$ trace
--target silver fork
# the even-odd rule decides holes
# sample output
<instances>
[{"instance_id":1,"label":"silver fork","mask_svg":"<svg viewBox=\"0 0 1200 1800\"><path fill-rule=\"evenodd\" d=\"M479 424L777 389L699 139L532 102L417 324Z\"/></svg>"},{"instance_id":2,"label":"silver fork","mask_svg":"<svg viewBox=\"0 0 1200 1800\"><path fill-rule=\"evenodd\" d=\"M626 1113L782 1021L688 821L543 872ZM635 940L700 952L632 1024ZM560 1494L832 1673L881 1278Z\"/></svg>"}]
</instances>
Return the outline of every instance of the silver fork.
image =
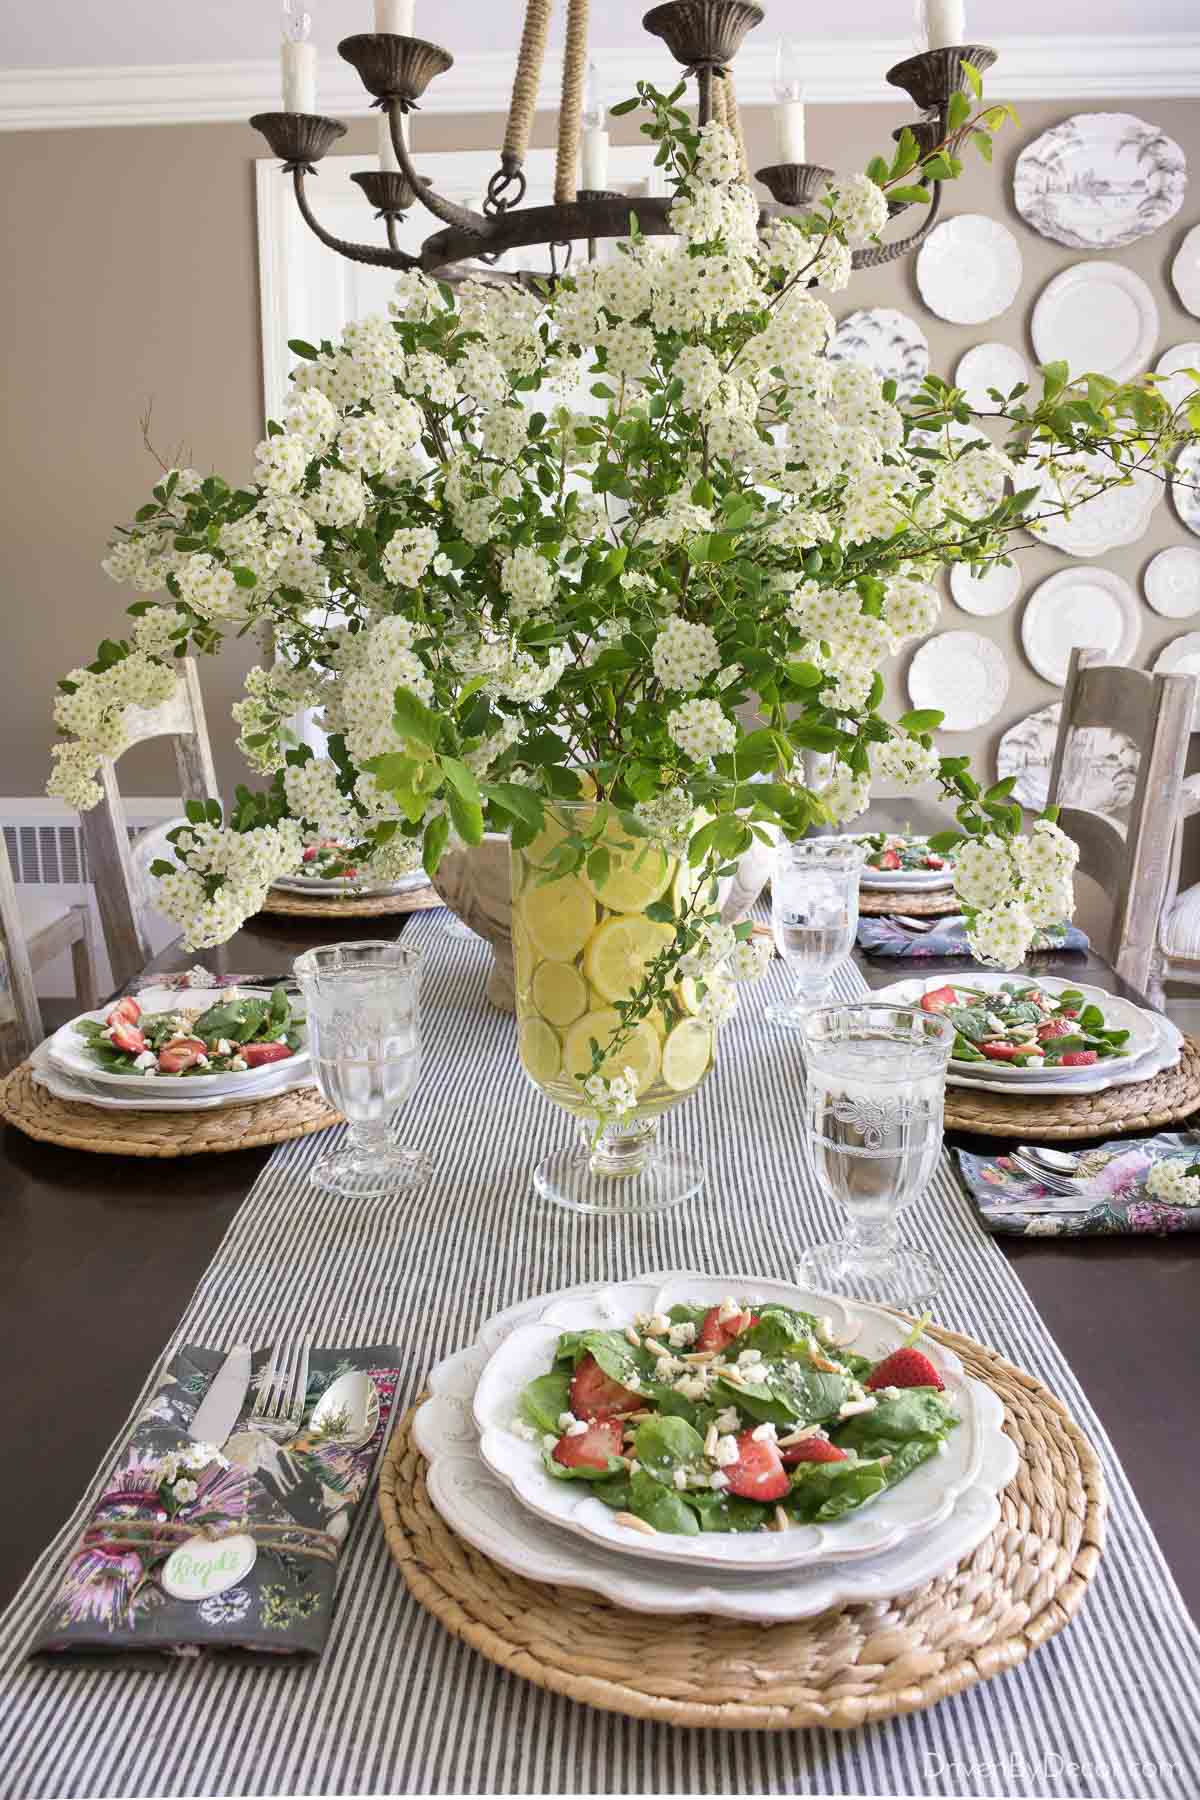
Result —
<instances>
[{"instance_id":1,"label":"silver fork","mask_svg":"<svg viewBox=\"0 0 1200 1800\"><path fill-rule=\"evenodd\" d=\"M288 1345L273 1349L270 1367L261 1379L255 1403L248 1426L281 1443L296 1437L303 1420L309 1365L309 1346L306 1340L293 1350Z\"/></svg>"},{"instance_id":2,"label":"silver fork","mask_svg":"<svg viewBox=\"0 0 1200 1800\"><path fill-rule=\"evenodd\" d=\"M1029 1176L1051 1192L1066 1197L1085 1198L1085 1184L1051 1171L1011 1150L1009 1160L1022 1172Z\"/></svg>"}]
</instances>

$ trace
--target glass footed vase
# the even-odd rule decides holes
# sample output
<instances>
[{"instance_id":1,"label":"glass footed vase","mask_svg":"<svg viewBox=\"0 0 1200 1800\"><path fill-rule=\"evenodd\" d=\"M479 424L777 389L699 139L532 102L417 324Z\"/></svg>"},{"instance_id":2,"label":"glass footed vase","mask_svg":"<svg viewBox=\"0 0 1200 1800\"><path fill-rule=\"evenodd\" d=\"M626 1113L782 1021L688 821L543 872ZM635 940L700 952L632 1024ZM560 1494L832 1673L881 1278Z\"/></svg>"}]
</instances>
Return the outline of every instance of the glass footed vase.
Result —
<instances>
[{"instance_id":1,"label":"glass footed vase","mask_svg":"<svg viewBox=\"0 0 1200 1800\"><path fill-rule=\"evenodd\" d=\"M544 1095L578 1122L578 1145L548 1154L533 1171L538 1194L563 1207L587 1213L639 1214L666 1210L698 1192L705 1178L704 1166L688 1153L660 1141L659 1120L701 1086L713 1067L716 1029L699 1017L695 982L673 979L666 1000L628 1030L595 1071L592 1042L605 1051L623 1023L614 1003L632 998L651 963L674 938L673 927L647 916L646 907L681 895L692 871L643 839L633 839L610 810L593 801L548 804L544 828L532 845L512 852L512 921L519 1055L526 1074ZM628 1068L636 1080L636 1105L619 1117L605 1115L583 1085L596 1071L608 1079L622 1078ZM589 862L564 874L555 859L576 832L590 837Z\"/></svg>"}]
</instances>

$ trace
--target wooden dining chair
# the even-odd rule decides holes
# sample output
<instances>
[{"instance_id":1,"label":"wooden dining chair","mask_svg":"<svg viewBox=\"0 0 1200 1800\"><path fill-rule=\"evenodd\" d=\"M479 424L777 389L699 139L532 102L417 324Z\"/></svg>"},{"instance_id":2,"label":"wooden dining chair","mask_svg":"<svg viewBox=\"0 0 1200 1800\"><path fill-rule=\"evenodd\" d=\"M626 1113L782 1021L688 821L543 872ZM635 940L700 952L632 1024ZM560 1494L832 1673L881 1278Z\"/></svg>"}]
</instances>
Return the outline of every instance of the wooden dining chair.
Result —
<instances>
[{"instance_id":1,"label":"wooden dining chair","mask_svg":"<svg viewBox=\"0 0 1200 1800\"><path fill-rule=\"evenodd\" d=\"M177 820L160 826L132 841L118 785L116 759L105 759L97 775L104 794L100 804L82 816L84 839L115 987L123 986L146 965L152 953L144 919L150 904L147 846L158 847ZM187 657L180 662L180 676L174 696L156 709L130 708L129 746L160 738L172 740L183 803L219 798L195 660Z\"/></svg>"},{"instance_id":2,"label":"wooden dining chair","mask_svg":"<svg viewBox=\"0 0 1200 1800\"><path fill-rule=\"evenodd\" d=\"M24 1060L43 1035L41 1013L35 987L34 976L6 846L0 836L0 1074L6 1073Z\"/></svg>"},{"instance_id":3,"label":"wooden dining chair","mask_svg":"<svg viewBox=\"0 0 1200 1800\"><path fill-rule=\"evenodd\" d=\"M1094 881L1113 902L1109 962L1122 977L1144 993L1153 979L1160 920L1170 892L1177 824L1182 812L1184 775L1195 699L1196 677L1176 674L1155 674L1109 664L1101 651L1077 648L1072 651L1049 782L1048 803L1060 806L1059 826L1080 845L1079 872ZM1136 778L1129 805L1117 816L1107 816L1073 803L1084 790L1098 730L1123 737L1137 761Z\"/></svg>"}]
</instances>

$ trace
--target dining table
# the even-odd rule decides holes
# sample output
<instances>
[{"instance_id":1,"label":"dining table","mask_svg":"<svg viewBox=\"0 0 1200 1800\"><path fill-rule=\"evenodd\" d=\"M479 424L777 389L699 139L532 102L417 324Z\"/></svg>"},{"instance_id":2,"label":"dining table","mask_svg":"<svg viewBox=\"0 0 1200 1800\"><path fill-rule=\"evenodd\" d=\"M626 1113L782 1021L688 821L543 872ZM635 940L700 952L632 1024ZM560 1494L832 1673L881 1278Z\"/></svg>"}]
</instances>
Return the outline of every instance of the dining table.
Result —
<instances>
[{"instance_id":1,"label":"dining table","mask_svg":"<svg viewBox=\"0 0 1200 1800\"><path fill-rule=\"evenodd\" d=\"M261 1148L162 1160L92 1154L35 1142L10 1125L0 1130L2 1250L0 1257L0 1357L6 1374L4 1415L11 1478L0 1486L0 1607L4 1605L77 1503L271 1153ZM996 1241L1085 1392L1112 1443L1193 1618L1200 1619L1200 1539L1195 1528L1195 1492L1200 1480L1200 1448L1190 1370L1200 1359L1200 1233L1164 1237L1000 1238ZM285 976L302 951L344 936L394 936L407 924L403 917L372 920L368 932L342 932L329 922L263 915L250 920L228 943L199 957L176 944L149 962L146 975L183 971L199 961L212 973L264 978ZM1141 1001L1098 953L1042 954L1031 967L1040 975L1063 975ZM884 987L902 973L894 962L854 952L856 966L870 988ZM962 975L963 962L922 959L921 975ZM950 1137L952 1145L996 1151L997 1141ZM513 1144L513 1157L531 1157L531 1145Z\"/></svg>"}]
</instances>

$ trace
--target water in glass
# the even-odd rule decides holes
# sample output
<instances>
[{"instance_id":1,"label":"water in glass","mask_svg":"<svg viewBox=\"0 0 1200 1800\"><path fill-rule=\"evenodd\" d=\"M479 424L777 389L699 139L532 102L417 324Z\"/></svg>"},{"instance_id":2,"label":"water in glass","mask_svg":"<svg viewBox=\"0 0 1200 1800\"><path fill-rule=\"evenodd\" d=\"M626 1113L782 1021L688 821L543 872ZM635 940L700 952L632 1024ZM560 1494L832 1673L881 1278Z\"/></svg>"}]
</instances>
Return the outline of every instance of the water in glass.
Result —
<instances>
[{"instance_id":1,"label":"water in glass","mask_svg":"<svg viewBox=\"0 0 1200 1800\"><path fill-rule=\"evenodd\" d=\"M772 929L777 952L792 973L795 991L792 999L767 1009L771 1022L798 1029L808 1013L825 999L833 973L850 952L857 931L859 878L863 857L861 847L842 839L816 839L779 847L772 882Z\"/></svg>"}]
</instances>

